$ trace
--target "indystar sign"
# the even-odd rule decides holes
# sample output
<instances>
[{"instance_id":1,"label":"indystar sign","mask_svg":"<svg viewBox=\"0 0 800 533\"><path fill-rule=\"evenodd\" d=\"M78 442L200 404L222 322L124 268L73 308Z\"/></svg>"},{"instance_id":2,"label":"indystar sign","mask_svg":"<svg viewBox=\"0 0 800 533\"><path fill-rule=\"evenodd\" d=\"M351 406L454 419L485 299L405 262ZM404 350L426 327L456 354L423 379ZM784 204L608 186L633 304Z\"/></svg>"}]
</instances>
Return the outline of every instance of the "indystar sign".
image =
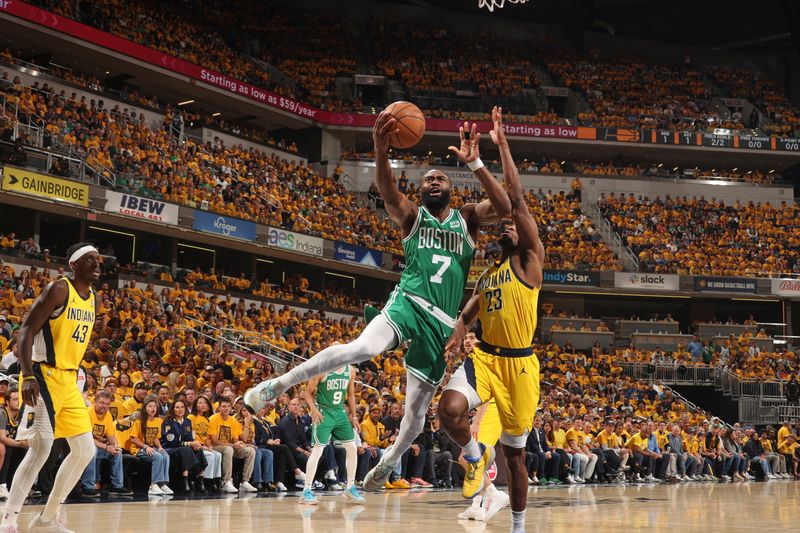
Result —
<instances>
[{"instance_id":1,"label":"indystar sign","mask_svg":"<svg viewBox=\"0 0 800 533\"><path fill-rule=\"evenodd\" d=\"M600 272L557 270L544 270L543 274L544 284L583 286L600 286Z\"/></svg>"}]
</instances>

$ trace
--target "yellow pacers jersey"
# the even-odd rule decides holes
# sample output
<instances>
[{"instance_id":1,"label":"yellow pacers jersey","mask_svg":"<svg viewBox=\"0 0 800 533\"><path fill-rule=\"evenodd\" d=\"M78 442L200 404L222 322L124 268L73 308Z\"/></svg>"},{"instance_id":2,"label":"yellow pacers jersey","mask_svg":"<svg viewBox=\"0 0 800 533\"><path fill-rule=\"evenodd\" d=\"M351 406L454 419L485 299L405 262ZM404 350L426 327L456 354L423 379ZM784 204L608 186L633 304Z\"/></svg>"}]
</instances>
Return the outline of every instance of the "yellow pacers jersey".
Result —
<instances>
[{"instance_id":1,"label":"yellow pacers jersey","mask_svg":"<svg viewBox=\"0 0 800 533\"><path fill-rule=\"evenodd\" d=\"M478 317L480 324L478 335L479 339L491 345L503 348L520 349L531 347L537 322L537 308L539 289L529 285L522 281L511 264L512 259L508 258L501 262L497 262L483 273L478 283L480 309Z\"/></svg>"},{"instance_id":2,"label":"yellow pacers jersey","mask_svg":"<svg viewBox=\"0 0 800 533\"><path fill-rule=\"evenodd\" d=\"M67 284L69 293L65 305L57 309L36 335L34 339L32 354L33 361L44 363L53 367L65 370L78 370L91 337L95 320L95 296L93 290L85 300L76 290L69 279L63 278Z\"/></svg>"}]
</instances>

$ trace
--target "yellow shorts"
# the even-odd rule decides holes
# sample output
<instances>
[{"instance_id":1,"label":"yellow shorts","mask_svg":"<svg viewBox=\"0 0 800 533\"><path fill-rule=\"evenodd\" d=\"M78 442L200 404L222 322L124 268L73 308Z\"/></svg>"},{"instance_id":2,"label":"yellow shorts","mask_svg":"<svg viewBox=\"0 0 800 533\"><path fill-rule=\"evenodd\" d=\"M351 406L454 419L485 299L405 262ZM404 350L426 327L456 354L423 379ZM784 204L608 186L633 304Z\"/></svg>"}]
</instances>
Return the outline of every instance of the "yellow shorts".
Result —
<instances>
[{"instance_id":1,"label":"yellow shorts","mask_svg":"<svg viewBox=\"0 0 800 533\"><path fill-rule=\"evenodd\" d=\"M482 419L480 421L477 441L494 446L496 445L503 431L498 412L497 405L493 399L487 404L487 408Z\"/></svg>"},{"instance_id":2,"label":"yellow shorts","mask_svg":"<svg viewBox=\"0 0 800 533\"><path fill-rule=\"evenodd\" d=\"M539 399L539 362L536 355L521 357L495 356L475 347L472 353L450 379L446 388L462 392L467 398L472 409L493 399L496 405L497 417L502 428L502 434L510 437L527 435L532 426ZM488 410L479 428L483 431L484 420L490 423L486 430L488 440L496 431L492 426L491 415ZM479 439L483 442L494 442L487 440Z\"/></svg>"},{"instance_id":3,"label":"yellow shorts","mask_svg":"<svg viewBox=\"0 0 800 533\"><path fill-rule=\"evenodd\" d=\"M41 363L34 363L33 371L40 388L40 394L35 407L25 405L20 422L17 439L29 439L32 433L37 433L44 438L67 438L92 431L88 410L77 384L77 371L60 369Z\"/></svg>"}]
</instances>

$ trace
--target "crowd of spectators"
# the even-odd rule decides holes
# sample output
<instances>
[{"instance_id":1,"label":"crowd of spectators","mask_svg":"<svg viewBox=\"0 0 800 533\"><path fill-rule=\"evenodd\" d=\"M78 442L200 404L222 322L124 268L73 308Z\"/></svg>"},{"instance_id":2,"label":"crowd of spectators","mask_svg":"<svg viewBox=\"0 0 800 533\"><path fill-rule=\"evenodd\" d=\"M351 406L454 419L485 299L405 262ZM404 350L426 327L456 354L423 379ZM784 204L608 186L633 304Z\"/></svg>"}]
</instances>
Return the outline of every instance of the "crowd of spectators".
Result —
<instances>
[{"instance_id":1,"label":"crowd of spectators","mask_svg":"<svg viewBox=\"0 0 800 533\"><path fill-rule=\"evenodd\" d=\"M329 110L362 112L366 109L358 92L342 100L336 87L336 78L362 71L380 73L401 83L411 99L418 99L433 116L461 117L463 108L474 108L482 102L501 103L521 121L549 124L563 122L551 109L536 109L544 98L534 96L539 87L536 70L538 58L556 83L581 93L591 108L576 117L582 125L630 128L649 128L712 131L718 128L731 129L760 128L767 133L788 136L796 134L800 118L780 86L756 71L743 68L715 67L697 68L688 63L660 63L633 58L607 57L595 49L584 56L538 43L534 50L502 36L480 34L465 41L443 28L405 21L373 19L361 23L319 13L308 15L289 5L266 7L251 0L238 0L232 4L209 3L200 9L193 5L174 3L166 7L152 0L122 3L118 0L107 0L71 5L53 0L35 0L34 4L185 60ZM741 108L719 109L711 105L711 96L746 98L757 108L745 118ZM718 86L724 94L714 94L706 76ZM356 42L368 43L368 50L357 51ZM498 62L494 49L503 48L503 60ZM303 34L303 47L294 37ZM460 42L456 53L451 42Z\"/></svg>"},{"instance_id":2,"label":"crowd of spectators","mask_svg":"<svg viewBox=\"0 0 800 533\"><path fill-rule=\"evenodd\" d=\"M747 68L725 67L708 67L706 71L711 79L725 90L726 96L734 98L740 98L748 100L756 108L751 114L749 127L758 127L768 133L788 137L797 137L800 126L800 117L797 113L797 108L793 105L777 82L766 77L761 73ZM760 115L757 110L761 110L764 116Z\"/></svg>"},{"instance_id":3,"label":"crowd of spectators","mask_svg":"<svg viewBox=\"0 0 800 533\"><path fill-rule=\"evenodd\" d=\"M715 199L676 197L637 198L633 195L603 195L598 200L598 207L619 235L640 261L640 270L650 272L672 272L689 275L713 275L759 277L800 272L798 230L798 207L784 201L778 206L750 202L743 204L737 200L732 206Z\"/></svg>"},{"instance_id":4,"label":"crowd of spectators","mask_svg":"<svg viewBox=\"0 0 800 533\"><path fill-rule=\"evenodd\" d=\"M364 324L357 319L334 321L315 311L302 312L268 305L246 307L242 301L205 294L192 287L160 290L133 282L118 290L102 284L98 289L102 320L81 363L86 375L86 400L104 432L98 435L98 461L110 461L110 483L92 466L83 477L79 498L97 498L99 480L111 495L125 496L140 486L155 496L175 491L222 492L283 491L303 484L305 464L310 450L308 413L300 398L302 386L296 386L255 416L242 409L241 396L250 386L276 374L274 364L241 347L256 336L305 358L334 341L352 339ZM585 354L549 344L535 346L541 362L542 400L534 434L529 438L527 461L531 482L539 484L632 481L721 479L782 474L779 457L765 467L760 455L746 449L751 429L733 430L730 446L717 440L724 428L709 427L710 413L691 409L664 387L626 377L617 356L591 352ZM361 422L357 479L362 478L395 436L406 398L401 349L380 354L358 368L357 414ZM440 429L434 401L425 429L405 456L399 473L391 478L387 489L458 485L462 471L451 462L460 452ZM2 368L15 372L17 330L36 294L48 280L49 272L15 272L6 264L0 276L10 284L31 287L29 298L7 302L9 290L4 291L0 329ZM346 474L342 452L331 445L315 475L317 488L338 489ZM0 379L6 433L0 435L13 441L13 417L18 415L18 395ZM795 448L783 431L772 447L783 455L789 472L796 473ZM9 452L7 483L13 483L13 470L22 452ZM683 440L687 449L662 441L668 428ZM706 459L695 463L682 454L704 454ZM181 453L162 435L175 434ZM142 465L142 461L153 462L149 479ZM456 356L447 363L451 372L460 361ZM47 492L46 480L40 480L40 488ZM135 471L138 485L130 487ZM231 344L231 330L239 342ZM651 443L651 429L659 440Z\"/></svg>"}]
</instances>

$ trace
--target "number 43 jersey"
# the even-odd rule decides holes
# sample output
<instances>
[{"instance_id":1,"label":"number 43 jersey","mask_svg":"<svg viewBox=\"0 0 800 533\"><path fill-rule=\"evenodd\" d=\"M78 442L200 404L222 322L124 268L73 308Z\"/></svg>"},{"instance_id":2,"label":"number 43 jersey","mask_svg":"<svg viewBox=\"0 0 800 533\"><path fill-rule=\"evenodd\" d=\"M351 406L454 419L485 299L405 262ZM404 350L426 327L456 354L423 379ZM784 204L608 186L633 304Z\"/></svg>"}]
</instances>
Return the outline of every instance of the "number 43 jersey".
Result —
<instances>
[{"instance_id":1,"label":"number 43 jersey","mask_svg":"<svg viewBox=\"0 0 800 533\"><path fill-rule=\"evenodd\" d=\"M406 292L423 298L454 319L457 315L463 297L463 293L475 247L465 221L458 209L451 209L450 216L442 223L424 207L420 205L417 217L410 233L403 240L406 264L398 287Z\"/></svg>"},{"instance_id":2,"label":"number 43 jersey","mask_svg":"<svg viewBox=\"0 0 800 533\"><path fill-rule=\"evenodd\" d=\"M41 362L53 367L66 370L78 370L91 338L95 319L95 295L93 290L87 298L82 297L67 278L61 278L66 281L68 288L68 295L65 304L57 309L45 323L34 339L32 354L33 361Z\"/></svg>"}]
</instances>

